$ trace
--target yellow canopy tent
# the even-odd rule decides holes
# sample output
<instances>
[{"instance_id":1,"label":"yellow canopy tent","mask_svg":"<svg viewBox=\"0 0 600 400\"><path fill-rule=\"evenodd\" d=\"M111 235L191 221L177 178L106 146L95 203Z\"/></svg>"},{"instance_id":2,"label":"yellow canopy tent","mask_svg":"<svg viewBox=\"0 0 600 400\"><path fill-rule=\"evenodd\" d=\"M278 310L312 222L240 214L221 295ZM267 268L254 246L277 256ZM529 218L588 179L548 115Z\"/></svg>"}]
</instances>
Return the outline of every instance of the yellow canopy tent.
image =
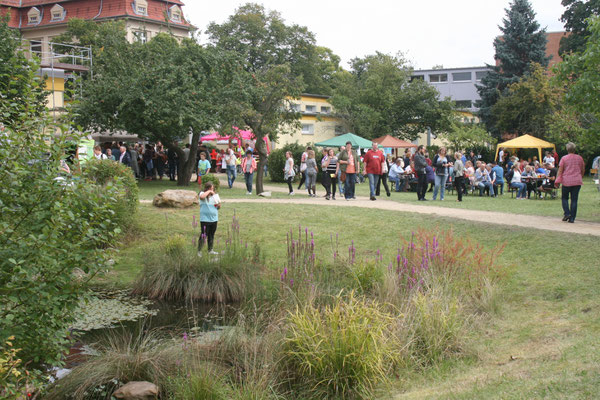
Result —
<instances>
[{"instance_id":1,"label":"yellow canopy tent","mask_svg":"<svg viewBox=\"0 0 600 400\"><path fill-rule=\"evenodd\" d=\"M528 148L538 148L539 159L540 163L543 159L542 154L542 149L547 149L551 148L555 150L555 145L553 144L527 134L515 138L497 145L496 155L495 159L499 158L498 157L498 153L500 148L508 149L512 150Z\"/></svg>"}]
</instances>

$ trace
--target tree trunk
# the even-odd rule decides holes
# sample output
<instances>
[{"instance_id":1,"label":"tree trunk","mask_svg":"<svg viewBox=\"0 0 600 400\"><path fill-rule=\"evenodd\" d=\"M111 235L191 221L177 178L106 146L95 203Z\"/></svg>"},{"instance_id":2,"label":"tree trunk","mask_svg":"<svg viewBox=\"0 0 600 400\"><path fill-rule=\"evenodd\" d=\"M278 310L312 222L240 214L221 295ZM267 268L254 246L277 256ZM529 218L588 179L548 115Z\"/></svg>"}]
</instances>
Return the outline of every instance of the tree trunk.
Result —
<instances>
[{"instance_id":1,"label":"tree trunk","mask_svg":"<svg viewBox=\"0 0 600 400\"><path fill-rule=\"evenodd\" d=\"M191 146L189 154L187 161L184 160L184 156L183 151L179 157L178 170L178 177L177 186L189 186L190 184L191 178L195 165L198 143L200 136L200 132L194 132L192 136Z\"/></svg>"},{"instance_id":2,"label":"tree trunk","mask_svg":"<svg viewBox=\"0 0 600 400\"><path fill-rule=\"evenodd\" d=\"M256 146L259 156L259 160L257 168L256 191L257 195L264 192L263 182L264 172L264 167L267 162L267 148L266 143L263 139L264 135L260 135L255 133L257 137Z\"/></svg>"}]
</instances>

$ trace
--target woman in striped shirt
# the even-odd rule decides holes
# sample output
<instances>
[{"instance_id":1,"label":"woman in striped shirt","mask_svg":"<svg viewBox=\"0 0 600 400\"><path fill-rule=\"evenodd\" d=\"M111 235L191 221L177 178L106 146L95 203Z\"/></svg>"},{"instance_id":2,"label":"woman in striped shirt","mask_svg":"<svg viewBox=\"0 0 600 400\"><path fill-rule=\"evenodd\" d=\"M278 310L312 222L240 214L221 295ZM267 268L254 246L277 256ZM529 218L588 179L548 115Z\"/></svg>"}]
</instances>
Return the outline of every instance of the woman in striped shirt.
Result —
<instances>
[{"instance_id":1,"label":"woman in striped shirt","mask_svg":"<svg viewBox=\"0 0 600 400\"><path fill-rule=\"evenodd\" d=\"M324 173L323 176L323 183L326 188L327 193L325 197L327 201L331 199L335 200L335 196L337 183L337 158L333 149L329 149L327 155L322 159L321 166Z\"/></svg>"}]
</instances>

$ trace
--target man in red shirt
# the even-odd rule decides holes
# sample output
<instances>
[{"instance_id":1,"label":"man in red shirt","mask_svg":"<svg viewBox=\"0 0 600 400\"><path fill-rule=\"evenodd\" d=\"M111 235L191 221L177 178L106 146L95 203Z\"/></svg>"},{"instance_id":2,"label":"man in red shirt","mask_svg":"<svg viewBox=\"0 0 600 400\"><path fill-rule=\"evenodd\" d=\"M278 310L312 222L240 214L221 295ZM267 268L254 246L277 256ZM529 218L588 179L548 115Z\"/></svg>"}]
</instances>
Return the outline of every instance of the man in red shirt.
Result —
<instances>
[{"instance_id":1,"label":"man in red shirt","mask_svg":"<svg viewBox=\"0 0 600 400\"><path fill-rule=\"evenodd\" d=\"M377 184L382 170L382 164L385 160L384 155L382 151L378 150L378 144L375 142L372 143L372 148L368 151L364 157L364 173L368 176L370 191L370 200L374 201L376 198L375 196Z\"/></svg>"}]
</instances>

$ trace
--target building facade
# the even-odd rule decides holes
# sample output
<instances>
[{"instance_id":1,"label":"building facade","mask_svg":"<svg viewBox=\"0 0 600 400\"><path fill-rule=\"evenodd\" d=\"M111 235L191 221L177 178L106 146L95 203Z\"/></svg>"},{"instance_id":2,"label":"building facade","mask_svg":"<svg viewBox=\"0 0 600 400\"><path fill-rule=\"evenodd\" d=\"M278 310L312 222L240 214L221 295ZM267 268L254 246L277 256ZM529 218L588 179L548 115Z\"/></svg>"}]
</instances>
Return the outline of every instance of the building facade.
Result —
<instances>
[{"instance_id":1,"label":"building facade","mask_svg":"<svg viewBox=\"0 0 600 400\"><path fill-rule=\"evenodd\" d=\"M301 113L300 128L288 133L281 134L277 142L277 147L296 142L302 145L306 145L326 140L338 135L346 133L344 124L340 119L333 116L333 108L328 101L329 96L325 96L312 94L303 94L300 99L292 101L292 108L296 111Z\"/></svg>"}]
</instances>

